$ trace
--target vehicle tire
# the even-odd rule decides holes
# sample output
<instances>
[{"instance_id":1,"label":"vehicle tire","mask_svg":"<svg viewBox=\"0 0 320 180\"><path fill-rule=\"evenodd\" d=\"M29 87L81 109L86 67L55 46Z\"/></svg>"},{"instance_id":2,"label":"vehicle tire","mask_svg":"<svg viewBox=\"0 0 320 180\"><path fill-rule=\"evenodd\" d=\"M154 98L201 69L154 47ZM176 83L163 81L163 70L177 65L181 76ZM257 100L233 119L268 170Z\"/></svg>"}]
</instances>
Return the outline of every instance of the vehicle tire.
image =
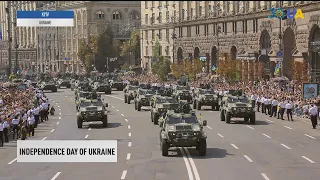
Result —
<instances>
[{"instance_id":1,"label":"vehicle tire","mask_svg":"<svg viewBox=\"0 0 320 180\"><path fill-rule=\"evenodd\" d=\"M168 156L168 151L169 147L166 141L165 140L161 140L161 146L162 156Z\"/></svg>"},{"instance_id":2,"label":"vehicle tire","mask_svg":"<svg viewBox=\"0 0 320 180\"><path fill-rule=\"evenodd\" d=\"M256 117L255 114L252 114L250 118L250 122L251 124L255 124Z\"/></svg>"},{"instance_id":3,"label":"vehicle tire","mask_svg":"<svg viewBox=\"0 0 320 180\"><path fill-rule=\"evenodd\" d=\"M65 87L70 88L71 88L71 85L68 85Z\"/></svg>"},{"instance_id":4,"label":"vehicle tire","mask_svg":"<svg viewBox=\"0 0 320 180\"><path fill-rule=\"evenodd\" d=\"M220 117L221 121L225 121L225 118L224 111L220 111Z\"/></svg>"},{"instance_id":5,"label":"vehicle tire","mask_svg":"<svg viewBox=\"0 0 320 180\"><path fill-rule=\"evenodd\" d=\"M154 125L158 125L159 116L157 114L153 114L153 119Z\"/></svg>"},{"instance_id":6,"label":"vehicle tire","mask_svg":"<svg viewBox=\"0 0 320 180\"><path fill-rule=\"evenodd\" d=\"M228 125L231 121L231 116L229 112L226 113L226 118L225 119L227 124L228 122Z\"/></svg>"},{"instance_id":7,"label":"vehicle tire","mask_svg":"<svg viewBox=\"0 0 320 180\"><path fill-rule=\"evenodd\" d=\"M82 128L83 122L82 120L78 118L77 120L77 124L79 129Z\"/></svg>"},{"instance_id":8,"label":"vehicle tire","mask_svg":"<svg viewBox=\"0 0 320 180\"><path fill-rule=\"evenodd\" d=\"M193 103L193 109L196 109L196 104L194 100Z\"/></svg>"},{"instance_id":9,"label":"vehicle tire","mask_svg":"<svg viewBox=\"0 0 320 180\"><path fill-rule=\"evenodd\" d=\"M215 105L212 105L211 110L214 111L215 109Z\"/></svg>"},{"instance_id":10,"label":"vehicle tire","mask_svg":"<svg viewBox=\"0 0 320 180\"><path fill-rule=\"evenodd\" d=\"M247 118L246 116L244 119L245 122L248 122L249 120L248 116Z\"/></svg>"},{"instance_id":11,"label":"vehicle tire","mask_svg":"<svg viewBox=\"0 0 320 180\"><path fill-rule=\"evenodd\" d=\"M105 116L102 122L103 122L103 127L108 127L108 120L107 116Z\"/></svg>"},{"instance_id":12,"label":"vehicle tire","mask_svg":"<svg viewBox=\"0 0 320 180\"><path fill-rule=\"evenodd\" d=\"M141 103L137 103L137 110L140 111L141 111Z\"/></svg>"},{"instance_id":13,"label":"vehicle tire","mask_svg":"<svg viewBox=\"0 0 320 180\"><path fill-rule=\"evenodd\" d=\"M201 110L201 106L200 102L195 103L197 104L197 110Z\"/></svg>"},{"instance_id":14,"label":"vehicle tire","mask_svg":"<svg viewBox=\"0 0 320 180\"><path fill-rule=\"evenodd\" d=\"M199 151L199 156L206 156L207 146L206 139L202 139L199 143L198 147Z\"/></svg>"},{"instance_id":15,"label":"vehicle tire","mask_svg":"<svg viewBox=\"0 0 320 180\"><path fill-rule=\"evenodd\" d=\"M57 88L53 89L50 91L54 92L57 92Z\"/></svg>"},{"instance_id":16,"label":"vehicle tire","mask_svg":"<svg viewBox=\"0 0 320 180\"><path fill-rule=\"evenodd\" d=\"M127 96L124 96L124 102L127 103Z\"/></svg>"}]
</instances>

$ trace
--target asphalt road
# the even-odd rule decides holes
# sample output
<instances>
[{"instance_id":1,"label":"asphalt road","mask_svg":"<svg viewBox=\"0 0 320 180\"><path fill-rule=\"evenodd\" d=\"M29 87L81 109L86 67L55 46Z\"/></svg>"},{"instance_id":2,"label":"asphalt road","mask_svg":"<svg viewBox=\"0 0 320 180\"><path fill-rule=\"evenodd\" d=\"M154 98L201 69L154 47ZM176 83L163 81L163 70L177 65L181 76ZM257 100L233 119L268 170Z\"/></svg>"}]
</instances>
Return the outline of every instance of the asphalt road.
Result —
<instances>
[{"instance_id":1,"label":"asphalt road","mask_svg":"<svg viewBox=\"0 0 320 180\"><path fill-rule=\"evenodd\" d=\"M163 157L160 150L159 139L160 128L151 122L149 111L135 111L133 105L124 104L122 92L113 91L112 95L104 95L105 102L109 102L109 121L108 128L102 128L102 123L85 124L82 129L78 129L76 123L76 113L74 101L74 92L63 89L55 93L47 93L56 110L56 114L47 122L40 124L36 131L35 136L28 139L49 140L118 140L118 163L19 163L15 162L16 154L16 143L13 141L0 148L0 180L21 180L72 179L83 180L102 179L115 180L119 179L134 180L240 180L281 180L285 179L296 180L320 180L320 159L319 155L320 145L320 129L313 130L308 120L304 122L297 120L292 122L279 120L257 113L257 125L250 125L237 121L230 124L220 121L218 112L204 109L197 112L198 116L201 112L204 119L208 121L208 125L205 129L208 136L207 142L208 148L206 157L200 157L194 148L184 148L172 149L169 153L169 157Z\"/></svg>"}]
</instances>

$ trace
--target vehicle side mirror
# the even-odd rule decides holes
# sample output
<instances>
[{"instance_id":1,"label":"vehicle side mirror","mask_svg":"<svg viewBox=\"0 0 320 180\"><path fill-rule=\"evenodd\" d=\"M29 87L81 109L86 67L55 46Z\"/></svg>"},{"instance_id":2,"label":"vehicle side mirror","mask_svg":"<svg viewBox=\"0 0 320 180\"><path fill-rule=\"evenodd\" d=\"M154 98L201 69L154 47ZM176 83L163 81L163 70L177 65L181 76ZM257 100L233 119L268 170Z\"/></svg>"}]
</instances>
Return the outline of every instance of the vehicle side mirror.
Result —
<instances>
[{"instance_id":1,"label":"vehicle side mirror","mask_svg":"<svg viewBox=\"0 0 320 180\"><path fill-rule=\"evenodd\" d=\"M202 122L203 126L207 126L207 120L203 120L203 124Z\"/></svg>"},{"instance_id":2,"label":"vehicle side mirror","mask_svg":"<svg viewBox=\"0 0 320 180\"><path fill-rule=\"evenodd\" d=\"M105 107L108 107L108 103L107 104L106 102Z\"/></svg>"}]
</instances>

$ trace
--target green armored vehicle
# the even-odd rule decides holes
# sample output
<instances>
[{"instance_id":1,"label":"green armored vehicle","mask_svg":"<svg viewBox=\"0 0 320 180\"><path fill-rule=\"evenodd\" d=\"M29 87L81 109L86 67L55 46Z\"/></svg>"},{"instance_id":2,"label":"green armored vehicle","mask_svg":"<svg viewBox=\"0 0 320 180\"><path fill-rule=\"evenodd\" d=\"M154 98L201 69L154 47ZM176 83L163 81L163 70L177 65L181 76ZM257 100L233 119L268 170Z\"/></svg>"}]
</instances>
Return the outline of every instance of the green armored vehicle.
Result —
<instances>
[{"instance_id":1,"label":"green armored vehicle","mask_svg":"<svg viewBox=\"0 0 320 180\"><path fill-rule=\"evenodd\" d=\"M186 86L179 86L179 85L175 87L173 91L172 96L173 97L180 100L187 100L188 103L191 103L192 101L192 95L190 91L190 87Z\"/></svg>"},{"instance_id":2,"label":"green armored vehicle","mask_svg":"<svg viewBox=\"0 0 320 180\"><path fill-rule=\"evenodd\" d=\"M155 95L155 91L154 90L144 89L139 89L136 96L134 100L135 105L135 109L139 111L141 111L142 106L150 106L150 102L153 95Z\"/></svg>"},{"instance_id":3,"label":"green armored vehicle","mask_svg":"<svg viewBox=\"0 0 320 180\"><path fill-rule=\"evenodd\" d=\"M131 100L134 100L136 92L136 91L139 87L137 86L127 85L124 90L124 99L125 103L130 104Z\"/></svg>"},{"instance_id":4,"label":"green armored vehicle","mask_svg":"<svg viewBox=\"0 0 320 180\"><path fill-rule=\"evenodd\" d=\"M158 123L158 119L159 121L160 116L166 112L168 111L166 110L172 110L177 109L179 105L177 100L171 97L165 97L159 96L161 97L156 97L152 106L151 113L151 120L156 126Z\"/></svg>"},{"instance_id":5,"label":"green armored vehicle","mask_svg":"<svg viewBox=\"0 0 320 180\"><path fill-rule=\"evenodd\" d=\"M174 111L168 111L164 119L160 124L161 125L160 138L160 145L163 156L168 156L168 151L170 147L195 147L199 152L199 156L206 156L207 145L206 140L207 136L202 127L207 125L207 121L205 120L202 121L198 119L194 113L190 114L191 113L186 113Z\"/></svg>"},{"instance_id":6,"label":"green armored vehicle","mask_svg":"<svg viewBox=\"0 0 320 180\"><path fill-rule=\"evenodd\" d=\"M221 121L226 121L226 123L230 123L232 117L240 118L244 118L245 123L246 122L250 121L251 124L255 124L255 118L256 120L255 111L253 107L252 107L251 103L247 97L243 96L239 96L227 95L222 98L220 112L220 117Z\"/></svg>"},{"instance_id":7,"label":"green armored vehicle","mask_svg":"<svg viewBox=\"0 0 320 180\"><path fill-rule=\"evenodd\" d=\"M78 128L82 128L83 122L89 122L102 121L103 123L103 127L107 127L108 123L108 117L106 107L108 107L108 103L107 102L104 106L103 102L97 99L93 99L93 100L88 99L81 102L81 103L79 106L79 111L77 114L77 122Z\"/></svg>"},{"instance_id":8,"label":"green armored vehicle","mask_svg":"<svg viewBox=\"0 0 320 180\"><path fill-rule=\"evenodd\" d=\"M204 106L209 106L213 109L211 110L219 110L219 102L218 95L213 92L213 90L207 89L198 89L196 90L195 90L193 98L193 108L199 110L201 110L201 107Z\"/></svg>"}]
</instances>

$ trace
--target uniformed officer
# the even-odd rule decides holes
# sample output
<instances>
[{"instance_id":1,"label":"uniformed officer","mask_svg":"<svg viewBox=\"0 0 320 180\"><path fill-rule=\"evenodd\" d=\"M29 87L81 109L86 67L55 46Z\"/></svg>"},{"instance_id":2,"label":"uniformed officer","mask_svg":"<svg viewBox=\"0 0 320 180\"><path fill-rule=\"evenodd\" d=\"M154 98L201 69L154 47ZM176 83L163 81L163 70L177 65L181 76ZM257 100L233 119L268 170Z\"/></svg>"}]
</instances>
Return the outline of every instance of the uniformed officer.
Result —
<instances>
[{"instance_id":1,"label":"uniformed officer","mask_svg":"<svg viewBox=\"0 0 320 180\"><path fill-rule=\"evenodd\" d=\"M309 110L310 118L312 123L313 129L316 129L317 123L318 108L314 105L312 104L310 109Z\"/></svg>"},{"instance_id":2,"label":"uniformed officer","mask_svg":"<svg viewBox=\"0 0 320 180\"><path fill-rule=\"evenodd\" d=\"M286 107L286 104L283 98L280 103L280 112L281 120L284 120L284 118L283 118Z\"/></svg>"},{"instance_id":3,"label":"uniformed officer","mask_svg":"<svg viewBox=\"0 0 320 180\"><path fill-rule=\"evenodd\" d=\"M18 116L15 116L13 120L11 122L13 126L13 139L15 139L15 135L17 135L17 140L19 137L19 127L20 119L19 121Z\"/></svg>"},{"instance_id":4,"label":"uniformed officer","mask_svg":"<svg viewBox=\"0 0 320 180\"><path fill-rule=\"evenodd\" d=\"M9 142L8 133L10 126L10 125L6 119L3 123L3 126L4 130L3 130L5 142Z\"/></svg>"},{"instance_id":5,"label":"uniformed officer","mask_svg":"<svg viewBox=\"0 0 320 180\"><path fill-rule=\"evenodd\" d=\"M251 104L254 109L255 107L256 101L256 97L253 93L250 98L251 98Z\"/></svg>"},{"instance_id":6,"label":"uniformed officer","mask_svg":"<svg viewBox=\"0 0 320 180\"><path fill-rule=\"evenodd\" d=\"M276 117L277 111L278 102L274 97L271 103L272 106L271 111L272 111L270 117L274 116L275 117Z\"/></svg>"},{"instance_id":7,"label":"uniformed officer","mask_svg":"<svg viewBox=\"0 0 320 180\"><path fill-rule=\"evenodd\" d=\"M256 102L257 100L257 112L260 112L261 101L262 99L261 98L263 97L259 96L258 95Z\"/></svg>"},{"instance_id":8,"label":"uniformed officer","mask_svg":"<svg viewBox=\"0 0 320 180\"><path fill-rule=\"evenodd\" d=\"M0 122L0 147L3 147L4 142L3 137L3 133L4 127L3 129L3 124L4 123Z\"/></svg>"},{"instance_id":9,"label":"uniformed officer","mask_svg":"<svg viewBox=\"0 0 320 180\"><path fill-rule=\"evenodd\" d=\"M36 129L39 123L39 118L40 108L39 107L35 107L32 112L34 114L35 124L34 126Z\"/></svg>"},{"instance_id":10,"label":"uniformed officer","mask_svg":"<svg viewBox=\"0 0 320 180\"><path fill-rule=\"evenodd\" d=\"M291 121L293 121L292 116L292 107L293 107L290 101L288 101L285 106L287 113L288 121L290 121L290 118L288 117L291 117Z\"/></svg>"},{"instance_id":11,"label":"uniformed officer","mask_svg":"<svg viewBox=\"0 0 320 180\"><path fill-rule=\"evenodd\" d=\"M31 113L30 116L28 118L28 133L30 137L32 132L32 136L34 136L34 128L35 120L33 115Z\"/></svg>"},{"instance_id":12,"label":"uniformed officer","mask_svg":"<svg viewBox=\"0 0 320 180\"><path fill-rule=\"evenodd\" d=\"M269 98L267 96L264 100L265 111L265 115L271 115L271 110L270 112L271 108L271 102L269 102Z\"/></svg>"},{"instance_id":13,"label":"uniformed officer","mask_svg":"<svg viewBox=\"0 0 320 180\"><path fill-rule=\"evenodd\" d=\"M266 110L264 102L265 102L265 99L262 95L261 100L262 113L265 113Z\"/></svg>"}]
</instances>

